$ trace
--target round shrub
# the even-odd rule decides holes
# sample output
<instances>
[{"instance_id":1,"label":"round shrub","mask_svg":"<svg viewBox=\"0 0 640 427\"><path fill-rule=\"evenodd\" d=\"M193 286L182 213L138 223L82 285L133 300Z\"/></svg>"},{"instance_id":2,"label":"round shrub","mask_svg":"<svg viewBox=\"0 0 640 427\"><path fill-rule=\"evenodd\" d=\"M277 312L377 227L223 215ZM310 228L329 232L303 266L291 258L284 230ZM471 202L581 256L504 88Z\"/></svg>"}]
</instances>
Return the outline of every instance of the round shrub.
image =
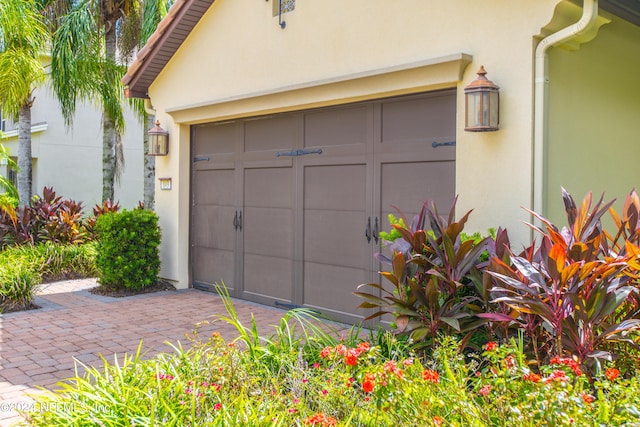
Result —
<instances>
[{"instance_id":1,"label":"round shrub","mask_svg":"<svg viewBox=\"0 0 640 427\"><path fill-rule=\"evenodd\" d=\"M96 263L100 285L110 289L130 289L139 290L157 283L160 266L159 253L158 249L161 237L157 215L151 211L138 209L107 213L97 218L96 225L96 232L98 245Z\"/></svg>"}]
</instances>

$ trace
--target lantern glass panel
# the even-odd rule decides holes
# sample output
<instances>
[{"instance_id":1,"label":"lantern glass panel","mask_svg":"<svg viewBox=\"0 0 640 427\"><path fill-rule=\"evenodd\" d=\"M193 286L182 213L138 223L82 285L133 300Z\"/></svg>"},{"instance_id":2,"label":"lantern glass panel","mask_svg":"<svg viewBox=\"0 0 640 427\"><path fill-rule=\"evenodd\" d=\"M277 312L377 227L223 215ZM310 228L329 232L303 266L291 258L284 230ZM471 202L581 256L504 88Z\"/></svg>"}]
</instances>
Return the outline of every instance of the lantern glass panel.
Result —
<instances>
[{"instance_id":1,"label":"lantern glass panel","mask_svg":"<svg viewBox=\"0 0 640 427\"><path fill-rule=\"evenodd\" d=\"M493 91L488 94L490 95L489 100L489 111L488 109L490 119L487 124L493 129L498 129L499 123L499 92Z\"/></svg>"},{"instance_id":2,"label":"lantern glass panel","mask_svg":"<svg viewBox=\"0 0 640 427\"><path fill-rule=\"evenodd\" d=\"M476 92L472 93L467 93L467 108L466 127L476 127L481 125L482 121L482 100L481 93Z\"/></svg>"}]
</instances>

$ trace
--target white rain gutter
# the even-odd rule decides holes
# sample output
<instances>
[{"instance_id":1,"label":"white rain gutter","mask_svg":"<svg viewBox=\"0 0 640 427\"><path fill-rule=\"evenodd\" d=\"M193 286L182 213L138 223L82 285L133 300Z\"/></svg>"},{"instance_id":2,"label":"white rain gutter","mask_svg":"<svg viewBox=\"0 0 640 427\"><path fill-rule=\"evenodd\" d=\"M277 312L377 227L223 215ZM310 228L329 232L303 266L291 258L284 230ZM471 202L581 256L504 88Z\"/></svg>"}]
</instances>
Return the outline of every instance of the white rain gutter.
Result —
<instances>
[{"instance_id":1,"label":"white rain gutter","mask_svg":"<svg viewBox=\"0 0 640 427\"><path fill-rule=\"evenodd\" d=\"M549 83L547 64L548 60L548 51L552 48L564 43L589 31L595 26L598 16L598 0L583 0L583 13L579 21L552 34L540 41L536 48L535 54L534 75L534 125L533 148L533 175L532 208L534 212L544 214L544 196L543 192L544 178L544 156L547 127L547 116L548 112L547 103L547 95Z\"/></svg>"}]
</instances>

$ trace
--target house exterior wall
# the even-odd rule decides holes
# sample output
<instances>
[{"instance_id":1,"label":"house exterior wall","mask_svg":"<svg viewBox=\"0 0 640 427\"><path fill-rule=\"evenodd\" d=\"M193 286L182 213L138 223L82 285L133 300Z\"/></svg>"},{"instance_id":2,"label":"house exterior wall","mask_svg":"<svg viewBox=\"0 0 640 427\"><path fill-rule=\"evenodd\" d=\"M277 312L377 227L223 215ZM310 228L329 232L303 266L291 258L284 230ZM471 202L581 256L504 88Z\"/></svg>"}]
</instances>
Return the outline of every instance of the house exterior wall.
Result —
<instances>
[{"instance_id":1,"label":"house exterior wall","mask_svg":"<svg viewBox=\"0 0 640 427\"><path fill-rule=\"evenodd\" d=\"M102 132L101 111L90 103L79 103L72 128L66 128L58 102L49 88L45 86L35 91L35 101L32 108L32 152L34 162L32 194L42 194L43 186L52 187L57 194L65 198L82 201L88 214L95 204L102 203ZM119 184L115 184L114 192L115 198L124 208L134 208L143 197L143 128L135 117L131 110L127 108L125 118L127 127L122 139L124 149L125 169ZM11 156L16 157L18 150L18 137L10 131L17 128L17 123L8 125L5 138L0 139L0 143L8 148Z\"/></svg>"},{"instance_id":2,"label":"house exterior wall","mask_svg":"<svg viewBox=\"0 0 640 427\"><path fill-rule=\"evenodd\" d=\"M640 84L636 73L640 66L640 28L616 17L611 17L612 22L602 27L595 39L574 51L555 49L550 53L549 120L549 136L545 155L546 173L545 189L546 201L546 216L560 224L567 223L559 188L565 187L579 203L588 191L592 191L596 200L605 192L605 201L617 198L616 210L620 213L621 201L631 189L638 188L640 175L638 171L640 136Z\"/></svg>"},{"instance_id":3,"label":"house exterior wall","mask_svg":"<svg viewBox=\"0 0 640 427\"><path fill-rule=\"evenodd\" d=\"M557 0L488 0L483 2L422 0L409 0L394 4L382 0L322 1L298 1L294 12L285 14L286 30L278 27L278 17L272 17L270 3L247 0L217 0L149 88L150 97L162 125L171 135L170 155L157 161L157 176L173 177L173 190L156 192L156 206L163 230L162 259L162 276L176 281L178 287L189 286L189 125L315 107L445 88L457 88L456 191L459 195L458 212L474 209L468 230L485 232L489 227L508 226L515 242L529 240L530 232L521 222L529 217L520 207L531 205L532 175L533 54L536 37L552 17ZM501 130L493 133L464 133L464 87L475 79L480 65L485 65L490 79L501 87Z\"/></svg>"}]
</instances>

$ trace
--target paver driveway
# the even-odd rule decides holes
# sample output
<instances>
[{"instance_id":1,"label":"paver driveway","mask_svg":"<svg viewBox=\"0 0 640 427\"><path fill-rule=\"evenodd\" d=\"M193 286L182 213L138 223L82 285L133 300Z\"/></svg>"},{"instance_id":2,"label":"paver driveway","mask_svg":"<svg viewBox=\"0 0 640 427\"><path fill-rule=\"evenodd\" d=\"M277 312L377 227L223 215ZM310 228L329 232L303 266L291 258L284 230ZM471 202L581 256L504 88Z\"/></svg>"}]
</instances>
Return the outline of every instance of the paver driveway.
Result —
<instances>
[{"instance_id":1,"label":"paver driveway","mask_svg":"<svg viewBox=\"0 0 640 427\"><path fill-rule=\"evenodd\" d=\"M96 286L95 280L79 280L44 285L35 301L41 308L37 310L0 315L0 426L7 426L21 420L14 409L27 407L33 402L27 395L39 392L37 386L53 389L58 381L74 375L74 359L89 365L101 363L100 354L112 362L114 354L134 353L141 341L147 356L171 350L164 341L188 343L185 334L193 331L195 324L205 320L213 321L212 315L225 313L222 302L216 294L195 290L168 291L123 298L115 298L92 295L87 289ZM276 324L285 311L234 299L234 305L242 322L248 322L252 312L265 334L269 332L268 325ZM233 327L223 322L215 321L200 328L203 337L214 331L220 332L224 338L236 337Z\"/></svg>"}]
</instances>

